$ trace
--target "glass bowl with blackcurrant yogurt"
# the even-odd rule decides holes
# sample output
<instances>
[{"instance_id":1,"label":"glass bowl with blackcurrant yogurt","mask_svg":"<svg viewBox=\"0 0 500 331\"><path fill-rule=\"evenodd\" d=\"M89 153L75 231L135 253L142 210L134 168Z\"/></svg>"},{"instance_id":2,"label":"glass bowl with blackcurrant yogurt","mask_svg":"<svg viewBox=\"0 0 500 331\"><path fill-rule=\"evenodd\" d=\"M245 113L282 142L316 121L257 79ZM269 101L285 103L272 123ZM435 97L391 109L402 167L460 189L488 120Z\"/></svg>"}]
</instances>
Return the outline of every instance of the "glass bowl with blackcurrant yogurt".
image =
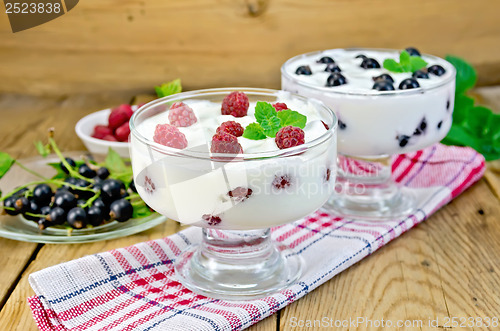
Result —
<instances>
[{"instance_id":1,"label":"glass bowl with blackcurrant yogurt","mask_svg":"<svg viewBox=\"0 0 500 331\"><path fill-rule=\"evenodd\" d=\"M417 208L413 193L399 188L391 179L391 159L393 155L418 151L438 142L445 137L451 126L454 101L456 71L450 63L437 56L422 54L415 48L408 48L404 51L385 49L354 48L350 49L332 49L302 54L289 59L281 66L282 89L322 101L334 110L338 118L338 171L336 192L325 207L345 216L375 219L394 219L411 214Z\"/></svg>"}]
</instances>

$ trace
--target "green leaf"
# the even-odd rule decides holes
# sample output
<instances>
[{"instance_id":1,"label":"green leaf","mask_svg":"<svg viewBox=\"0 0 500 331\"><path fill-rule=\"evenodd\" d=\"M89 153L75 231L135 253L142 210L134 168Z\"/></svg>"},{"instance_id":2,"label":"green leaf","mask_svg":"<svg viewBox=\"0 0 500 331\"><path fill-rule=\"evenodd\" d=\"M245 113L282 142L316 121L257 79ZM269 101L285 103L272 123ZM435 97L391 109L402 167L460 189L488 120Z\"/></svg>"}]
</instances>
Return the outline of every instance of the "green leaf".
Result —
<instances>
[{"instance_id":1,"label":"green leaf","mask_svg":"<svg viewBox=\"0 0 500 331\"><path fill-rule=\"evenodd\" d=\"M400 54L400 58L399 56L400 61L400 65L402 68L404 73L405 72L411 72L411 66L410 57L409 53L405 50L403 50Z\"/></svg>"},{"instance_id":2,"label":"green leaf","mask_svg":"<svg viewBox=\"0 0 500 331\"><path fill-rule=\"evenodd\" d=\"M421 69L425 68L428 64L427 62L420 57L418 56L411 56L410 58L411 68L411 72L414 72Z\"/></svg>"},{"instance_id":3,"label":"green leaf","mask_svg":"<svg viewBox=\"0 0 500 331\"><path fill-rule=\"evenodd\" d=\"M47 157L50 153L50 145L44 145L41 141L37 141L34 143L37 150L39 154L43 157Z\"/></svg>"},{"instance_id":4,"label":"green leaf","mask_svg":"<svg viewBox=\"0 0 500 331\"><path fill-rule=\"evenodd\" d=\"M463 124L467 119L468 118L470 109L474 106L474 99L468 96L464 95L456 95L455 98L455 102L453 114L453 123L456 124Z\"/></svg>"},{"instance_id":5,"label":"green leaf","mask_svg":"<svg viewBox=\"0 0 500 331\"><path fill-rule=\"evenodd\" d=\"M467 62L465 60L455 56L448 55L444 58L449 62L455 67L456 71L456 95L462 94L469 90L476 84L477 78L477 74L474 68Z\"/></svg>"},{"instance_id":6,"label":"green leaf","mask_svg":"<svg viewBox=\"0 0 500 331\"><path fill-rule=\"evenodd\" d=\"M400 73L404 72L402 67L398 62L393 59L385 59L383 63L383 67L388 70L395 73Z\"/></svg>"},{"instance_id":7,"label":"green leaf","mask_svg":"<svg viewBox=\"0 0 500 331\"><path fill-rule=\"evenodd\" d=\"M266 136L263 131L262 127L257 123L250 123L245 129L243 135L243 137L248 139L255 140L261 140L266 138Z\"/></svg>"},{"instance_id":8,"label":"green leaf","mask_svg":"<svg viewBox=\"0 0 500 331\"><path fill-rule=\"evenodd\" d=\"M307 121L307 117L304 115L299 113L299 112L288 109L277 112L277 116L280 118L282 127L287 126L291 126L298 127L302 129L304 129L305 126Z\"/></svg>"},{"instance_id":9,"label":"green leaf","mask_svg":"<svg viewBox=\"0 0 500 331\"><path fill-rule=\"evenodd\" d=\"M181 81L180 79L176 79L174 80L155 87L155 91L157 95L159 98L171 95L182 92L182 88Z\"/></svg>"},{"instance_id":10,"label":"green leaf","mask_svg":"<svg viewBox=\"0 0 500 331\"><path fill-rule=\"evenodd\" d=\"M447 135L441 142L444 144L449 145L468 146L477 149L477 142L474 136L467 132L463 127L456 125L452 125Z\"/></svg>"},{"instance_id":11,"label":"green leaf","mask_svg":"<svg viewBox=\"0 0 500 331\"><path fill-rule=\"evenodd\" d=\"M141 204L139 205L134 205L133 211L132 218L139 218L146 217L154 213L145 205L147 204Z\"/></svg>"},{"instance_id":12,"label":"green leaf","mask_svg":"<svg viewBox=\"0 0 500 331\"><path fill-rule=\"evenodd\" d=\"M281 127L281 121L277 114L275 109L270 103L258 101L255 110L255 116L257 121L262 128L265 135L269 137L275 137L277 133Z\"/></svg>"},{"instance_id":13,"label":"green leaf","mask_svg":"<svg viewBox=\"0 0 500 331\"><path fill-rule=\"evenodd\" d=\"M118 153L111 148L108 148L108 153L104 162L110 173L123 173L127 171L128 170L123 160Z\"/></svg>"},{"instance_id":14,"label":"green leaf","mask_svg":"<svg viewBox=\"0 0 500 331\"><path fill-rule=\"evenodd\" d=\"M468 130L472 135L479 138L487 134L490 129L490 122L492 115L491 110L485 107L481 106L475 106L469 110L469 115L464 124L464 128Z\"/></svg>"},{"instance_id":15,"label":"green leaf","mask_svg":"<svg viewBox=\"0 0 500 331\"><path fill-rule=\"evenodd\" d=\"M4 152L0 152L0 178L2 178L9 170L15 162L15 159L13 158L8 154Z\"/></svg>"}]
</instances>

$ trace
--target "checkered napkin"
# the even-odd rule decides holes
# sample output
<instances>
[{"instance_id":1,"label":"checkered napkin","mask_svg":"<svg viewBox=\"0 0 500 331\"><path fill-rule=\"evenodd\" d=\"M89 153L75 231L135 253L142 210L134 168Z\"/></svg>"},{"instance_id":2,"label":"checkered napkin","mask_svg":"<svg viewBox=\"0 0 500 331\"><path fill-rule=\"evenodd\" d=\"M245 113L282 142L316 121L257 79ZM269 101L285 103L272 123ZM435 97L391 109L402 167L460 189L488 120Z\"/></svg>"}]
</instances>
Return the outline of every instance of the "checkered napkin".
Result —
<instances>
[{"instance_id":1,"label":"checkered napkin","mask_svg":"<svg viewBox=\"0 0 500 331\"><path fill-rule=\"evenodd\" d=\"M199 241L201 237L199 228L189 228L169 237L85 257L41 270L30 275L29 281L36 294L27 300L40 330L241 330L267 317L308 293L337 274L375 251L425 219L435 211L480 179L485 169L484 157L469 148L449 147L438 144L421 151L395 157L393 161L393 178L416 193L419 201L419 209L415 214L404 219L382 222L363 221L340 218L320 210L294 223L273 228L272 237L290 248L287 254L301 254L306 264L305 272L296 284L280 292L258 300L234 302L213 299L194 294L178 282L173 271L172 262L179 253L190 244Z\"/></svg>"}]
</instances>

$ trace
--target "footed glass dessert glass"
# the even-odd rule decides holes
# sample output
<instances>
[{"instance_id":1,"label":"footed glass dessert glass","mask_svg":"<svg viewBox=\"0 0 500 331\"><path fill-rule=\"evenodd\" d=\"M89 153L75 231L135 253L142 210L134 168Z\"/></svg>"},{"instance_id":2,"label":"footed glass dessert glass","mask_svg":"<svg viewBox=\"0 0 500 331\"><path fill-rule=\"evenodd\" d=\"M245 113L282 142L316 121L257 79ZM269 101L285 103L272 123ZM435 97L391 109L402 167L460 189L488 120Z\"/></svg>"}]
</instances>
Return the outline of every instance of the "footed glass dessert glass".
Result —
<instances>
[{"instance_id":1,"label":"footed glass dessert glass","mask_svg":"<svg viewBox=\"0 0 500 331\"><path fill-rule=\"evenodd\" d=\"M410 215L416 208L416 201L411 191L399 188L391 178L391 159L393 155L413 152L427 147L443 139L451 127L455 85L455 68L448 62L435 56L417 54L427 62L427 67L416 73L392 73L382 67L385 59L400 60L400 52L395 50L375 49L334 49L299 55L288 60L281 68L282 80L282 89L308 97L320 99L337 114L339 123L338 140L338 168L336 189L325 208L346 217L374 219L394 219Z\"/></svg>"},{"instance_id":2,"label":"footed glass dessert glass","mask_svg":"<svg viewBox=\"0 0 500 331\"><path fill-rule=\"evenodd\" d=\"M188 246L175 260L176 275L187 288L206 296L231 300L253 299L278 291L295 282L302 273L302 260L285 247L272 241L270 227L295 221L321 207L334 191L336 167L336 142L337 120L335 114L320 101L308 99L288 92L262 89L225 88L202 90L177 94L150 102L136 111L131 119L131 141L130 150L135 184L142 199L157 212L182 223L200 227L201 244ZM251 140L241 136L237 139L243 150L236 154L212 152L212 138L222 122L237 121L244 127L256 120L254 114L257 101L272 103L286 103L288 108L307 115L304 144L284 149L277 148L273 138ZM181 149L158 144L153 136L158 124L169 123L169 115L181 102L193 109L197 122L187 127L179 127L188 144ZM241 117L221 114L221 102L233 91L244 92L249 100L248 115Z\"/></svg>"}]
</instances>

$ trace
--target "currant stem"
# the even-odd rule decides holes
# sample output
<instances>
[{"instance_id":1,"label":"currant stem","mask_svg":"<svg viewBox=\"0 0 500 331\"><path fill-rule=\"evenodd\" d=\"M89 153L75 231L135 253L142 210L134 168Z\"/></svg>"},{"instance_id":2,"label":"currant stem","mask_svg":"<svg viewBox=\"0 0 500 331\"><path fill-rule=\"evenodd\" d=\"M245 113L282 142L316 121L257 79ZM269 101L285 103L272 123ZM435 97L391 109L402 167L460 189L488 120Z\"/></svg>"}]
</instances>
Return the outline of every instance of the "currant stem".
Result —
<instances>
[{"instance_id":1,"label":"currant stem","mask_svg":"<svg viewBox=\"0 0 500 331\"><path fill-rule=\"evenodd\" d=\"M35 176L40 178L44 180L48 180L49 179L35 171L30 169L25 166L20 162L17 160L13 161L21 168L26 171L34 175Z\"/></svg>"}]
</instances>

